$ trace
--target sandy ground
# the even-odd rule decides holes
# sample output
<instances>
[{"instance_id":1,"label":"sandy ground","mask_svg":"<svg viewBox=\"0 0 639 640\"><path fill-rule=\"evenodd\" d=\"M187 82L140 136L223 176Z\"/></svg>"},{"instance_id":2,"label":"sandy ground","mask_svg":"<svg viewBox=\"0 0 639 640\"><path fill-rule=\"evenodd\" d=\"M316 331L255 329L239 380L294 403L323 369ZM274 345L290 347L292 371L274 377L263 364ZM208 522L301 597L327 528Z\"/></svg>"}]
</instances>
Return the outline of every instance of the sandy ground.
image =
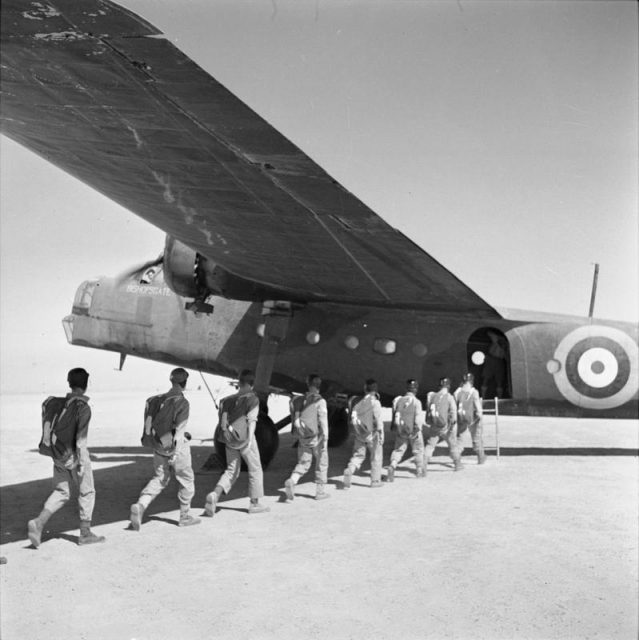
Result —
<instances>
[{"instance_id":1,"label":"sandy ground","mask_svg":"<svg viewBox=\"0 0 639 640\"><path fill-rule=\"evenodd\" d=\"M293 503L282 502L282 487L296 456L289 433L282 434L280 449L264 480L270 513L248 516L245 473L215 517L195 527L179 529L175 483L148 509L150 518L139 533L128 530L128 510L152 472L150 455L139 446L143 397L138 394L94 394L90 441L97 492L94 531L108 538L104 545L77 547L77 509L69 505L50 519L41 549L35 551L26 539L26 521L38 513L50 490L50 461L34 452L40 435L40 396L2 396L0 408L1 553L9 562L0 568L2 639L11 640L262 638L607 639L637 638L638 503L637 424L631 421L501 418L501 459L491 449L488 463L481 467L468 455L464 472L454 473L442 448L424 481L413 478L408 461L401 466L396 481L380 490L368 489L368 464L348 492L338 488L351 443L330 452L331 500L314 502L312 478L306 476ZM198 468L211 451L213 405L204 393L191 392L194 467ZM197 475L194 513L201 514L204 498L220 474ZM487 426L487 445L493 446L492 426ZM385 462L391 446L387 437Z\"/></svg>"}]
</instances>

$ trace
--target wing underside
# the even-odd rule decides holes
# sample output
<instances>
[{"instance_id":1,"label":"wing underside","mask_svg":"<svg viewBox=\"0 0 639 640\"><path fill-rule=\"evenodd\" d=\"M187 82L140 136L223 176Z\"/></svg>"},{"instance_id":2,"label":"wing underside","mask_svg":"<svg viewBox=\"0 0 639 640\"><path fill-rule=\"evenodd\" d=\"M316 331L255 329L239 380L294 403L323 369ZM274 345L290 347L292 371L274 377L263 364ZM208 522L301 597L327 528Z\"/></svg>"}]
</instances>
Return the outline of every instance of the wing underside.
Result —
<instances>
[{"instance_id":1,"label":"wing underside","mask_svg":"<svg viewBox=\"0 0 639 640\"><path fill-rule=\"evenodd\" d=\"M98 0L54 0L39 3L2 0L2 132L186 244L230 272L300 299L402 307L497 317L497 312L440 264L347 191L299 149L163 37L150 23L112 3Z\"/></svg>"}]
</instances>

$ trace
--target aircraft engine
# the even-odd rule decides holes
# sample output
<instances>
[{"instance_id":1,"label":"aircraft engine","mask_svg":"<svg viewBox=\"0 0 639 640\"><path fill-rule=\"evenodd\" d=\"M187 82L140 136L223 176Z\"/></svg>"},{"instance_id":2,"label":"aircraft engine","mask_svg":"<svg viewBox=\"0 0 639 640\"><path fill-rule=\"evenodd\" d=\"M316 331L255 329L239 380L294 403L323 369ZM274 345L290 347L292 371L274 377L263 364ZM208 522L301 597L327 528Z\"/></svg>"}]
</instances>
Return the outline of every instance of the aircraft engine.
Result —
<instances>
[{"instance_id":1,"label":"aircraft engine","mask_svg":"<svg viewBox=\"0 0 639 640\"><path fill-rule=\"evenodd\" d=\"M261 284L234 275L195 251L185 244L167 234L164 253L164 274L167 285L177 294L183 297L204 300L210 295L217 295L231 299L251 301L261 301L278 297L277 291Z\"/></svg>"}]
</instances>

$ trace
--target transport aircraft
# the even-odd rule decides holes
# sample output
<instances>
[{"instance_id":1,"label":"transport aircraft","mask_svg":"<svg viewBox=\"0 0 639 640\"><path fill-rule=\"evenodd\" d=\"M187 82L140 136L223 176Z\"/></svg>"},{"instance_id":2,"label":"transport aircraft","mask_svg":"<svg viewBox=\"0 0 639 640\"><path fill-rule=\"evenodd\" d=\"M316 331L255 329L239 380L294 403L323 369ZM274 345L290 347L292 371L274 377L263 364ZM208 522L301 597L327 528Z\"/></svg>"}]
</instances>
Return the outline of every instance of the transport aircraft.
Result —
<instances>
[{"instance_id":1,"label":"transport aircraft","mask_svg":"<svg viewBox=\"0 0 639 640\"><path fill-rule=\"evenodd\" d=\"M466 370L474 373L485 398L501 396L500 411L512 414L624 418L637 417L639 374L636 324L494 308L399 231L391 227L275 129L197 65L142 18L106 0L52 0L45 2L2 1L2 132L167 233L162 255L117 277L87 280L78 287L71 314L63 320L69 343L119 352L122 365L127 354L235 378L242 368L256 369L256 387L263 397L270 392L303 392L305 375L312 371L321 374L330 408L331 438L335 445L345 438L345 397L361 390L365 378L376 377L384 403L402 391L406 377L417 378L423 391L433 389L444 374L456 382ZM277 449L277 427L267 415L264 401L258 427L260 450L266 464Z\"/></svg>"}]
</instances>

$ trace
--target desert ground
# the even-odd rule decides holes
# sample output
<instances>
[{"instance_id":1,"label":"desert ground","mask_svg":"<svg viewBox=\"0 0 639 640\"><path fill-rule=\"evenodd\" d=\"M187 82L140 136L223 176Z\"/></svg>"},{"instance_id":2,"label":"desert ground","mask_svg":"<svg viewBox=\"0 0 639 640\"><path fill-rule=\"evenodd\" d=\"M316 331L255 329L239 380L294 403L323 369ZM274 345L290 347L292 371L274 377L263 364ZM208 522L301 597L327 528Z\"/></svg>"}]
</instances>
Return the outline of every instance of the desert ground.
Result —
<instances>
[{"instance_id":1,"label":"desert ground","mask_svg":"<svg viewBox=\"0 0 639 640\"><path fill-rule=\"evenodd\" d=\"M272 638L355 639L636 639L638 630L638 507L637 422L627 421L500 417L501 456L496 459L493 419L485 420L489 462L479 467L467 447L464 471L454 474L444 448L438 449L426 479L415 479L409 458L402 463L393 484L370 490L367 463L349 491L340 490L341 474L350 453L351 442L330 451L330 500L315 502L312 474L302 479L294 502L283 502L283 484L297 458L290 434L282 431L279 451L265 475L267 514L248 515L245 472L213 518L191 528L177 528L178 507L175 482L151 506L141 532L128 531L128 509L151 474L151 453L139 446L144 394L90 393L94 412L89 437L97 494L93 530L107 538L106 544L78 547L77 509L74 501L49 520L41 547L35 551L26 538L26 521L37 515L50 491L51 461L35 451L40 437L40 395L7 395L0 398L1 555L8 559L0 568L1 637L5 640L124 640ZM197 471L211 452L215 410L206 391L189 391L194 466ZM197 474L193 513L199 515L219 473ZM385 463L393 441L387 431ZM284 406L275 402L274 415Z\"/></svg>"}]
</instances>

